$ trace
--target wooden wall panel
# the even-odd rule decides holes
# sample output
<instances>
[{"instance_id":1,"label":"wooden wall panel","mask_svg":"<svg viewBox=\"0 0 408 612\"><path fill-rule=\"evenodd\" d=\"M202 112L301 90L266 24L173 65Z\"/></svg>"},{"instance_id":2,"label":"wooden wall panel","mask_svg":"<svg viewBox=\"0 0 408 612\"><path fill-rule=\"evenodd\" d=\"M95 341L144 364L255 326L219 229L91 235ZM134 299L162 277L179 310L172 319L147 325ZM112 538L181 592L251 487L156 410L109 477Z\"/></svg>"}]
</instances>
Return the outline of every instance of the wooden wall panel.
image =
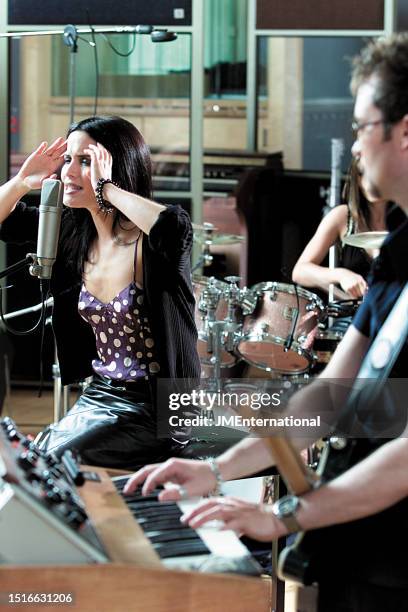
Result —
<instances>
[{"instance_id":1,"label":"wooden wall panel","mask_svg":"<svg viewBox=\"0 0 408 612\"><path fill-rule=\"evenodd\" d=\"M382 30L384 18L384 0L289 0L257 0L257 18L256 25L257 29L331 29Z\"/></svg>"}]
</instances>

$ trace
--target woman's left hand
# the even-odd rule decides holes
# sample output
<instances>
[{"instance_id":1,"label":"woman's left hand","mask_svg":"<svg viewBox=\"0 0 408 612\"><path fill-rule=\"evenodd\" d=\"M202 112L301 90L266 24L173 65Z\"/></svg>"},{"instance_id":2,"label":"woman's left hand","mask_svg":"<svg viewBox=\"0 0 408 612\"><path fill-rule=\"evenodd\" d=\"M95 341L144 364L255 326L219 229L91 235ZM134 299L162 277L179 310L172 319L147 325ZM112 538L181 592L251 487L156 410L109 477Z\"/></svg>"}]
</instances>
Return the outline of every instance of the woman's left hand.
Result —
<instances>
[{"instance_id":1,"label":"woman's left hand","mask_svg":"<svg viewBox=\"0 0 408 612\"><path fill-rule=\"evenodd\" d=\"M272 513L272 507L264 504L256 504L232 497L218 497L201 502L193 511L184 515L181 519L183 523L187 523L193 528L197 528L212 520L221 520L224 524L223 529L230 529L234 531L239 535L246 535L260 541L269 541L274 540L288 533L284 526Z\"/></svg>"},{"instance_id":2,"label":"woman's left hand","mask_svg":"<svg viewBox=\"0 0 408 612\"><path fill-rule=\"evenodd\" d=\"M98 180L102 178L105 179L111 179L112 175L112 157L108 150L101 144L97 143L96 145L90 144L88 148L83 151L90 156L91 162L91 176L90 176L93 189L96 189Z\"/></svg>"}]
</instances>

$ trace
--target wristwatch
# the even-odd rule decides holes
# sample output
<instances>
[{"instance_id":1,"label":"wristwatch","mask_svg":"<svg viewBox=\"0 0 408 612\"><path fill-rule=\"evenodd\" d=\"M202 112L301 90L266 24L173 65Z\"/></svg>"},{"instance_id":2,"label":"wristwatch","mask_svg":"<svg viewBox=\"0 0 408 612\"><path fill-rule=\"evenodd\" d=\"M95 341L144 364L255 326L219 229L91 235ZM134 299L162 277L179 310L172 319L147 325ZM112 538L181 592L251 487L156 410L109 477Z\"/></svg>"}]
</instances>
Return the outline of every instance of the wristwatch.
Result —
<instances>
[{"instance_id":1,"label":"wristwatch","mask_svg":"<svg viewBox=\"0 0 408 612\"><path fill-rule=\"evenodd\" d=\"M272 507L272 511L275 517L279 519L286 527L289 533L293 533L301 531L303 530L296 518L296 512L300 506L300 499L294 495L286 495L275 502Z\"/></svg>"}]
</instances>

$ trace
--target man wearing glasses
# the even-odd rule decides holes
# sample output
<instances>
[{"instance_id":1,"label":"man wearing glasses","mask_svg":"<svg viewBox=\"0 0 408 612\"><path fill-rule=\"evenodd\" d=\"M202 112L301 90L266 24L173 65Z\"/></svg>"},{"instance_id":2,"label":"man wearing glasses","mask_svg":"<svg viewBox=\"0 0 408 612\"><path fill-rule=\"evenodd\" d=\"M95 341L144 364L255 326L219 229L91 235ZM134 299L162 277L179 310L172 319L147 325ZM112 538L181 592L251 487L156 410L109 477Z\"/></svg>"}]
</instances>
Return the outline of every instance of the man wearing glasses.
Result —
<instances>
[{"instance_id":1,"label":"man wearing glasses","mask_svg":"<svg viewBox=\"0 0 408 612\"><path fill-rule=\"evenodd\" d=\"M206 502L186 518L194 528L214 518L221 518L228 527L262 540L272 540L300 530L319 530L327 549L322 552L319 567L319 612L402 612L408 610L408 566L404 547L408 539L408 429L405 416L398 436L392 439L367 439L354 441L361 450L359 462L323 486L287 504L286 513L269 507L216 498ZM351 87L355 98L354 120L355 140L352 151L358 162L364 188L377 197L395 201L408 216L408 34L371 42L354 61ZM350 327L320 379L355 379L365 354L408 280L408 219L389 236L373 269L371 288ZM161 493L162 499L176 499L184 496L207 494L222 480L241 477L273 465L274 459L265 440L254 438L243 441L210 463L173 459L161 465L147 466L129 480L128 492L145 480L145 492L162 482L173 481L180 486ZM316 402L318 390L313 384L295 395L288 411L307 413ZM408 373L408 352L406 341L391 373L392 377L406 378ZM299 448L311 443L294 437L293 442ZM320 529L336 524L335 528Z\"/></svg>"}]
</instances>

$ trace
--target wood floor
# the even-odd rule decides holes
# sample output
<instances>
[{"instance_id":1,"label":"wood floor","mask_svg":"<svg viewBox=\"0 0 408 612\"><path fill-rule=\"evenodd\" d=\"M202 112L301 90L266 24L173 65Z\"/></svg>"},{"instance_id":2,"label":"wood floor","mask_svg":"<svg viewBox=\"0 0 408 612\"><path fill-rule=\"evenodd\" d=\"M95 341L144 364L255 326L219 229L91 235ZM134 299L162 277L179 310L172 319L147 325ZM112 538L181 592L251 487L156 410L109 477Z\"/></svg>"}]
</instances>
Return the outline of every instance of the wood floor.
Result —
<instances>
[{"instance_id":1,"label":"wood floor","mask_svg":"<svg viewBox=\"0 0 408 612\"><path fill-rule=\"evenodd\" d=\"M9 416L15 421L22 433L35 435L53 420L53 392L50 390L43 391L42 397L38 398L38 389L32 388L12 388L10 394L6 398L3 407L2 417Z\"/></svg>"}]
</instances>

